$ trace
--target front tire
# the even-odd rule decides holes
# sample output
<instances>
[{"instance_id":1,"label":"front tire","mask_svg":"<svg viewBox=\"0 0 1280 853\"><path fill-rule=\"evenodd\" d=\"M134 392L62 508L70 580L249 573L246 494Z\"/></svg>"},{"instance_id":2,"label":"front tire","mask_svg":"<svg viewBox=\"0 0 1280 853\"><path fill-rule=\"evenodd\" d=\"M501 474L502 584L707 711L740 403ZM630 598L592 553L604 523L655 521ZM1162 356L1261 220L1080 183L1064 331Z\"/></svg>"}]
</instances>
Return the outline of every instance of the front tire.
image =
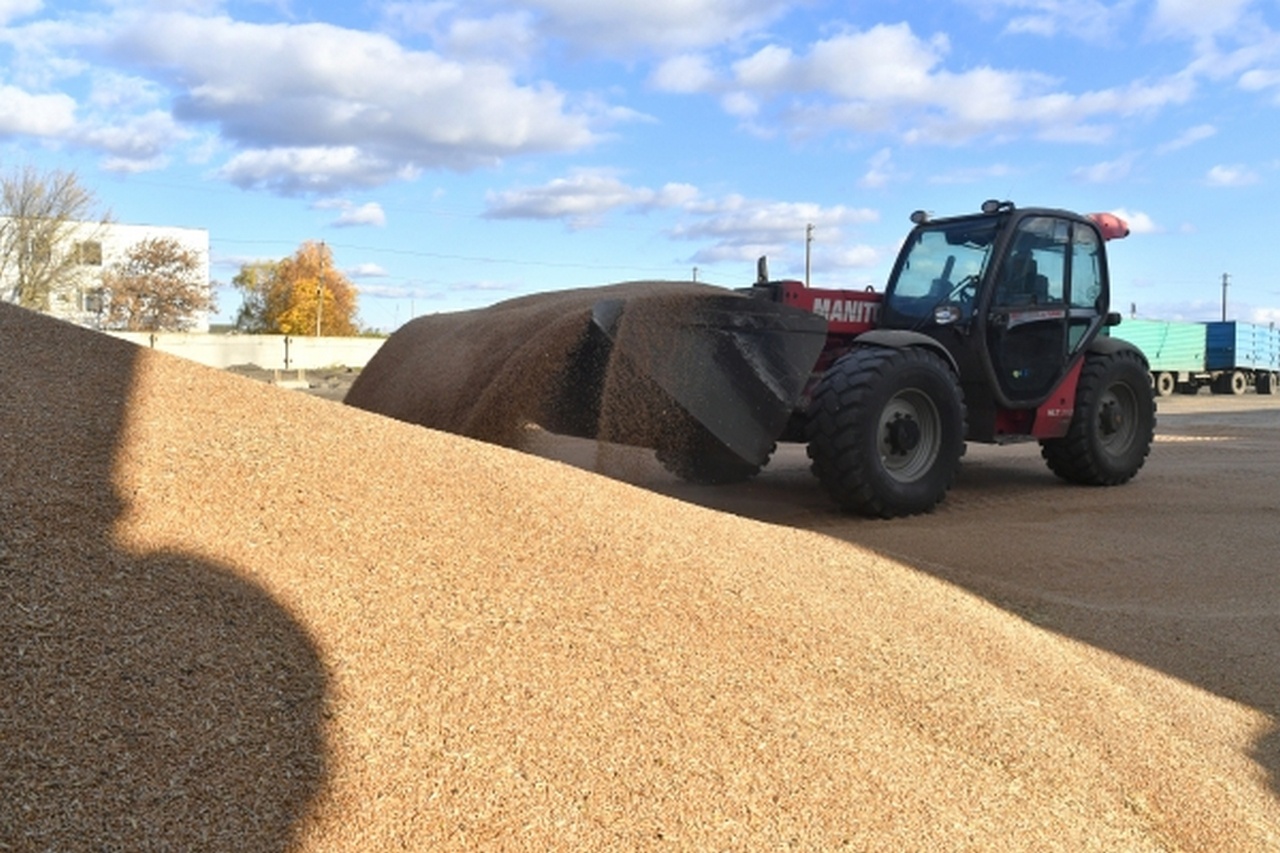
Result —
<instances>
[{"instance_id":1,"label":"front tire","mask_svg":"<svg viewBox=\"0 0 1280 853\"><path fill-rule=\"evenodd\" d=\"M1133 350L1121 350L1112 354L1087 354L1077 388L1074 417L1064 438L1041 441L1042 455L1052 472L1068 482L1102 486L1119 485L1132 479L1143 466L1153 443L1156 406L1144 359Z\"/></svg>"},{"instance_id":2,"label":"front tire","mask_svg":"<svg viewBox=\"0 0 1280 853\"><path fill-rule=\"evenodd\" d=\"M859 346L835 362L820 379L813 392L807 420L808 453L816 476L841 509L872 517L888 518L930 512L943 499L956 477L965 448L965 409L960 389L952 369L936 354L920 347L898 349Z\"/></svg>"}]
</instances>

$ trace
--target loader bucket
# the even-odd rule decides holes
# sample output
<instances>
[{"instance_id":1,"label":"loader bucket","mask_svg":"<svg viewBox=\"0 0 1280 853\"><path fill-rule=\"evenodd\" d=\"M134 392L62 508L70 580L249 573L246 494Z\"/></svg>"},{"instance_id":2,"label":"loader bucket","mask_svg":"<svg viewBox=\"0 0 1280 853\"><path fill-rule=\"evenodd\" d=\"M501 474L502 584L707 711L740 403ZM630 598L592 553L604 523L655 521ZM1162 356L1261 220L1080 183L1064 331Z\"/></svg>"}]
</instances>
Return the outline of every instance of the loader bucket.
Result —
<instances>
[{"instance_id":1,"label":"loader bucket","mask_svg":"<svg viewBox=\"0 0 1280 853\"><path fill-rule=\"evenodd\" d=\"M786 425L826 342L827 321L813 312L733 292L701 294L662 294L596 301L592 309L593 334L602 333L610 342L610 380L625 387L612 389L612 396L649 397L644 418L672 423L692 419L737 456L753 465L763 465ZM662 438L641 442L660 447ZM673 403L680 411L661 411ZM661 401L651 399L654 386Z\"/></svg>"}]
</instances>

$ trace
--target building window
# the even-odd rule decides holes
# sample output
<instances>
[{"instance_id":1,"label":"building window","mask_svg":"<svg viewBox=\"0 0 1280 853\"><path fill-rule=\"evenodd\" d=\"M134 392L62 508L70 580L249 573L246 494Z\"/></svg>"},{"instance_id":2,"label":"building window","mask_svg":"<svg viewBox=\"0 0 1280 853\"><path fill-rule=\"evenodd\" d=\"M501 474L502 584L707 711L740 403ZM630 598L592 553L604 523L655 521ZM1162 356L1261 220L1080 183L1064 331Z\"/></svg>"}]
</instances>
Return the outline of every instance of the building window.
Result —
<instances>
[{"instance_id":1,"label":"building window","mask_svg":"<svg viewBox=\"0 0 1280 853\"><path fill-rule=\"evenodd\" d=\"M84 241L74 244L74 255L76 263L86 266L102 266L102 246L100 242L96 241Z\"/></svg>"},{"instance_id":2,"label":"building window","mask_svg":"<svg viewBox=\"0 0 1280 853\"><path fill-rule=\"evenodd\" d=\"M102 313L104 308L104 291L100 288L94 288L84 291L83 298L83 309L86 313L98 315Z\"/></svg>"}]
</instances>

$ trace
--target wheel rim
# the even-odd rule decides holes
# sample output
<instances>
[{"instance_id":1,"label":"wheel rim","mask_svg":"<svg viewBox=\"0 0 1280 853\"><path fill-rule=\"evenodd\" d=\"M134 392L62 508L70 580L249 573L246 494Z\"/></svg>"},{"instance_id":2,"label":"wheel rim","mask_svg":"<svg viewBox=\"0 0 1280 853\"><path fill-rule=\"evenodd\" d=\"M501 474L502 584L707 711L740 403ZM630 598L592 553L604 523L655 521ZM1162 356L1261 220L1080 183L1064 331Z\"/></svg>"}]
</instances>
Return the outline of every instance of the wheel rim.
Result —
<instances>
[{"instance_id":1,"label":"wheel rim","mask_svg":"<svg viewBox=\"0 0 1280 853\"><path fill-rule=\"evenodd\" d=\"M1130 386L1123 384L1118 384L1110 387L1100 400L1098 416L1098 435L1101 446L1110 454L1117 455L1127 451L1133 442L1138 430L1138 405L1137 398Z\"/></svg>"},{"instance_id":2,"label":"wheel rim","mask_svg":"<svg viewBox=\"0 0 1280 853\"><path fill-rule=\"evenodd\" d=\"M898 482L911 482L925 475L931 468L938 457L941 446L941 423L938 411L928 395L917 390L906 390L895 395L882 410L878 430L879 457L885 471Z\"/></svg>"}]
</instances>

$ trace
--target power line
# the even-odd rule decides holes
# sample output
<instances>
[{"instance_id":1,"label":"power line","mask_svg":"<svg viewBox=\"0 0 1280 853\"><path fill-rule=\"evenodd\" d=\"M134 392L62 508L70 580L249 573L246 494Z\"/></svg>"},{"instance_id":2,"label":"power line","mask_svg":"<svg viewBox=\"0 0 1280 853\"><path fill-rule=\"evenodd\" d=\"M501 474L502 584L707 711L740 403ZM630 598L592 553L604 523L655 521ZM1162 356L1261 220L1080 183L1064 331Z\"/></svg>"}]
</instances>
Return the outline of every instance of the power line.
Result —
<instances>
[{"instance_id":1,"label":"power line","mask_svg":"<svg viewBox=\"0 0 1280 853\"><path fill-rule=\"evenodd\" d=\"M467 262L562 269L605 270L631 270L639 272L672 272L686 269L683 265L674 264L658 267L646 267L623 264L592 264L572 262L543 261L497 257L460 255L425 251L375 247L336 243L327 243L330 247L375 254L381 254ZM276 245L290 245L292 240L240 240L220 237L210 239L211 244Z\"/></svg>"}]
</instances>

